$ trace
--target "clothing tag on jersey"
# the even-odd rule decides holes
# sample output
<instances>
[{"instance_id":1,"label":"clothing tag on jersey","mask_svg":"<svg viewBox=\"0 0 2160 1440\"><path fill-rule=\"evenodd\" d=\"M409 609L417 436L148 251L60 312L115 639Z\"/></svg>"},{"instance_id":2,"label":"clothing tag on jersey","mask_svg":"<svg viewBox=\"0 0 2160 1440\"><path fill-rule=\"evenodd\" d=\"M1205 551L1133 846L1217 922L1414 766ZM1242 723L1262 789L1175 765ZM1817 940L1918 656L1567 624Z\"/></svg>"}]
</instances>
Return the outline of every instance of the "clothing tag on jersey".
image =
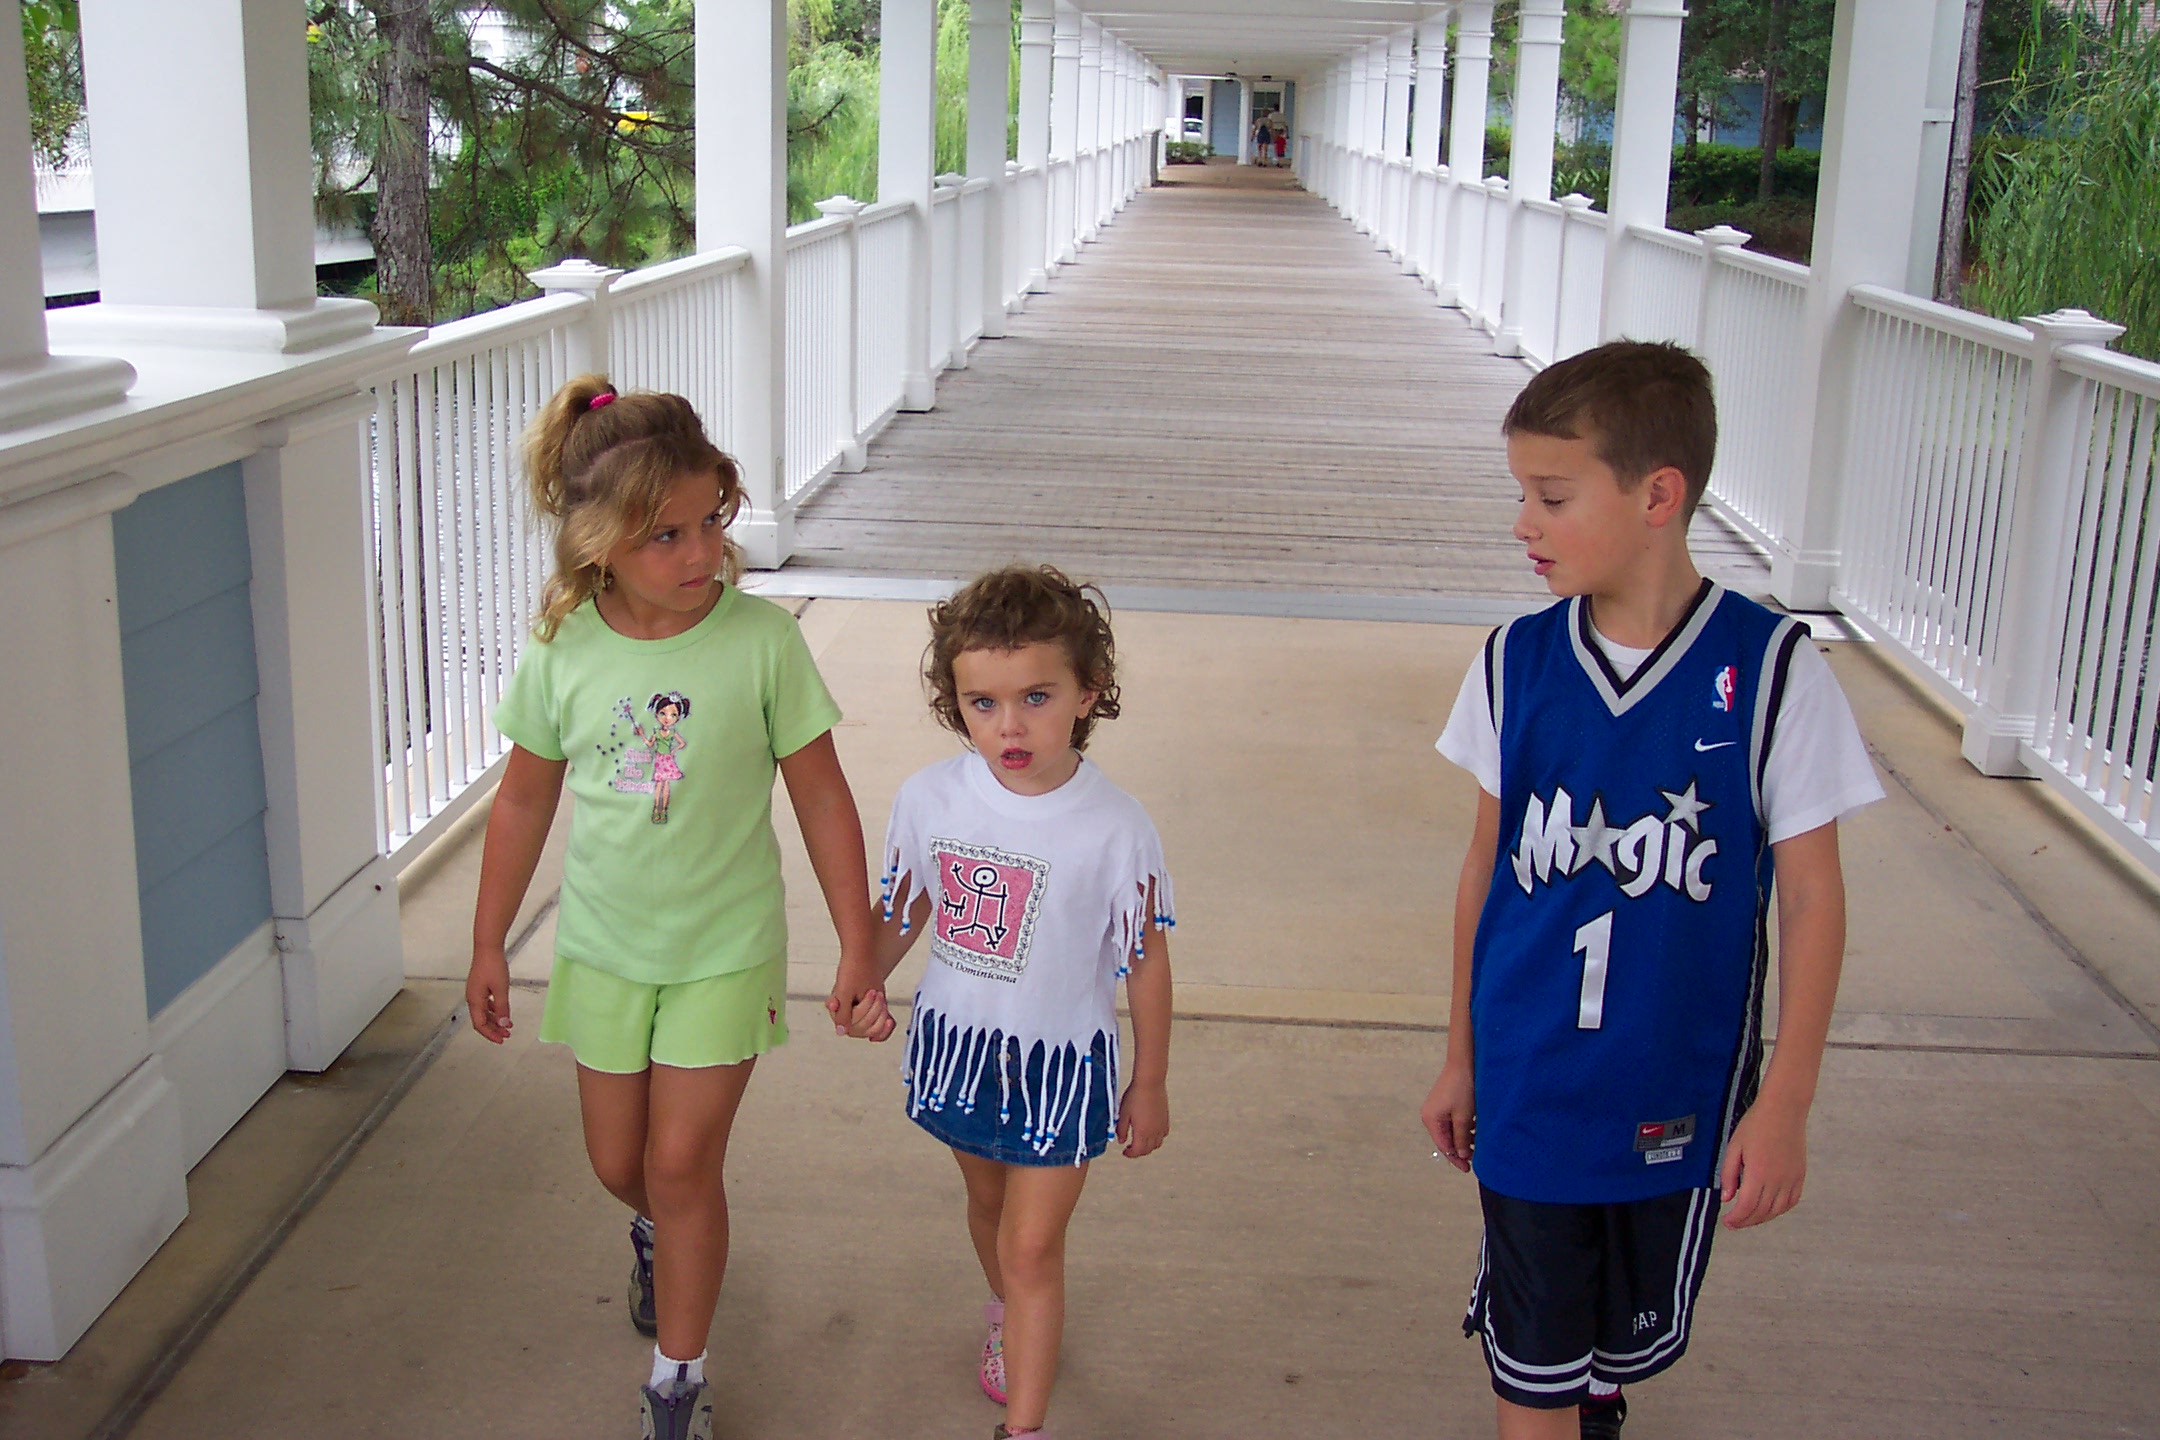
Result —
<instances>
[{"instance_id":1,"label":"clothing tag on jersey","mask_svg":"<svg viewBox=\"0 0 2160 1440\"><path fill-rule=\"evenodd\" d=\"M1643 1122L1637 1126L1634 1147L1635 1151L1643 1155L1645 1164L1669 1163L1683 1158L1685 1146L1695 1135L1696 1117L1692 1115L1656 1122Z\"/></svg>"}]
</instances>

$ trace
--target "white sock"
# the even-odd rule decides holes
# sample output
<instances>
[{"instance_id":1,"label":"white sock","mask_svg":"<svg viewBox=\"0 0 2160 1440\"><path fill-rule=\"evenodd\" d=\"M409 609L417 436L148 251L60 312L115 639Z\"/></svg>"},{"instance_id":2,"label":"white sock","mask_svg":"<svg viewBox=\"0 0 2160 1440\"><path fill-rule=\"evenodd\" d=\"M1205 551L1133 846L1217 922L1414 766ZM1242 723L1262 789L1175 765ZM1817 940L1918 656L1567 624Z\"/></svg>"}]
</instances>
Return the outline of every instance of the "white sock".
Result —
<instances>
[{"instance_id":1,"label":"white sock","mask_svg":"<svg viewBox=\"0 0 2160 1440\"><path fill-rule=\"evenodd\" d=\"M702 1352L694 1359L683 1361L667 1357L656 1344L650 1388L657 1390L670 1382L680 1380L694 1384L703 1382L706 1352Z\"/></svg>"},{"instance_id":2,"label":"white sock","mask_svg":"<svg viewBox=\"0 0 2160 1440\"><path fill-rule=\"evenodd\" d=\"M1600 1402L1610 1400L1619 1394L1620 1386L1592 1377L1589 1382L1589 1394L1592 1399Z\"/></svg>"}]
</instances>

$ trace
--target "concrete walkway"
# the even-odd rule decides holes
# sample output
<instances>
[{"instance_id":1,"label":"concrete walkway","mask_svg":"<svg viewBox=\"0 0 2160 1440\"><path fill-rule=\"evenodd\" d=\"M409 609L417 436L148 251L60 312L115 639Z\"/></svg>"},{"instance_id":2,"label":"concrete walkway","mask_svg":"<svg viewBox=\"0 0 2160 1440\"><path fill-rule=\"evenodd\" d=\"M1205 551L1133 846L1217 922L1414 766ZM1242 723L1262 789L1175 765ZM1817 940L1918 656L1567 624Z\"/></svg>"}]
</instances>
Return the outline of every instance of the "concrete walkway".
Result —
<instances>
[{"instance_id":1,"label":"concrete walkway","mask_svg":"<svg viewBox=\"0 0 2160 1440\"><path fill-rule=\"evenodd\" d=\"M1480 1436L1492 1423L1481 1363L1456 1330L1479 1230L1472 1184L1433 1162L1414 1113L1438 1062L1447 989L1440 937L1473 801L1471 785L1429 748L1482 632L1445 626L1130 613L1118 618L1127 715L1104 731L1097 758L1158 817L1181 885L1172 1139L1156 1158L1099 1164L1073 1233L1067 1367L1053 1419L1065 1440ZM1833 653L1891 794L1847 830L1853 915L1849 979L1819 1102L1807 1200L1774 1226L1720 1239L1688 1362L1636 1394L1629 1434L1674 1437L2160 1436L2160 965L2151 942L2160 902L2036 786L1984 780L1957 759L1955 729L1861 645ZM542 994L529 983L517 1041L499 1051L461 1030L267 1261L132 1429L136 1437L633 1435L632 1393L650 1352L621 1314L625 1217L585 1170L569 1056L532 1041ZM986 1437L998 1414L972 1387L979 1282L965 1242L957 1172L901 1115L897 1049L835 1040L819 1023L833 949L798 842L789 845L795 1040L761 1065L730 1158L737 1248L712 1339L723 1436ZM847 715L839 746L873 833L903 776L952 748L926 717L913 668L925 634L918 605L814 601L801 622ZM472 852L455 844L406 902L415 1002L446 1015L469 916ZM8 1439L84 1434L65 1407L23 1408L19 1396L91 1386L64 1366L0 1392ZM267 1172L282 1133L257 1115L225 1142ZM544 976L548 917L538 905L517 973ZM134 1289L99 1329L128 1324Z\"/></svg>"}]
</instances>

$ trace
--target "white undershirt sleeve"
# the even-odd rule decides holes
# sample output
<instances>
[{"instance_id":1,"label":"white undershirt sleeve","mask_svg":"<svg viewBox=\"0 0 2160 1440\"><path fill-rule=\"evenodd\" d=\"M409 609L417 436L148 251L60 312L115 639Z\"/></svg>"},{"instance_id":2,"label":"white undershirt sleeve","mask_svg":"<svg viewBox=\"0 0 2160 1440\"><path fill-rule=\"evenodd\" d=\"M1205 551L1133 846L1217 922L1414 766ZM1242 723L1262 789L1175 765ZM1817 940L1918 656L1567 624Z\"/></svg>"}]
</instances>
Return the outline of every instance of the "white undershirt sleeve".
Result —
<instances>
[{"instance_id":1,"label":"white undershirt sleeve","mask_svg":"<svg viewBox=\"0 0 2160 1440\"><path fill-rule=\"evenodd\" d=\"M1794 652L1764 774L1763 800L1769 843L1774 844L1841 819L1885 795L1848 703L1826 660L1814 644L1802 639Z\"/></svg>"},{"instance_id":2,"label":"white undershirt sleeve","mask_svg":"<svg viewBox=\"0 0 2160 1440\"><path fill-rule=\"evenodd\" d=\"M1487 694L1484 650L1477 651L1461 684L1452 714L1435 747L1447 759L1471 773L1485 791L1497 798L1500 792L1500 749Z\"/></svg>"}]
</instances>

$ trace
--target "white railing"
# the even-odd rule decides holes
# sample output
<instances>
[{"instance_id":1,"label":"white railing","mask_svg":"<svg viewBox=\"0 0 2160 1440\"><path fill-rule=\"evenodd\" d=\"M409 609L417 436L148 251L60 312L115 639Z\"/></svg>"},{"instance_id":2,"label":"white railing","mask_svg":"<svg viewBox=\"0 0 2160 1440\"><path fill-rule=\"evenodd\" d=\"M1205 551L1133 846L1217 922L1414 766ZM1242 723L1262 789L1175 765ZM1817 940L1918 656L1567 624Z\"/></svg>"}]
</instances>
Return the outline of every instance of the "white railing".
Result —
<instances>
[{"instance_id":1,"label":"white railing","mask_svg":"<svg viewBox=\"0 0 2160 1440\"><path fill-rule=\"evenodd\" d=\"M1622 316L1615 332L1633 340L1666 341L1693 346L1698 331L1699 305L1703 282L1703 248L1694 237L1658 227L1629 225L1618 294L1624 297Z\"/></svg>"},{"instance_id":2,"label":"white railing","mask_svg":"<svg viewBox=\"0 0 2160 1440\"><path fill-rule=\"evenodd\" d=\"M867 436L881 429L900 405L905 383L909 260L915 207L905 202L890 202L865 209L858 219L859 259L857 338L859 360L857 434Z\"/></svg>"},{"instance_id":3,"label":"white railing","mask_svg":"<svg viewBox=\"0 0 2160 1440\"><path fill-rule=\"evenodd\" d=\"M688 397L717 445L729 449L734 431L726 369L729 337L733 334L734 286L748 259L747 252L732 248L693 255L624 275L601 294L608 322L607 370L621 389L662 389Z\"/></svg>"},{"instance_id":4,"label":"white railing","mask_svg":"<svg viewBox=\"0 0 2160 1440\"><path fill-rule=\"evenodd\" d=\"M398 372L378 383L373 427L375 607L372 627L385 750L378 814L379 839L388 849L415 834L500 757L504 747L490 717L515 662L548 562L517 472L516 447L521 431L573 368L571 330L589 315L593 302L580 295L556 295L515 305L476 319L440 326L410 351Z\"/></svg>"},{"instance_id":5,"label":"white railing","mask_svg":"<svg viewBox=\"0 0 2160 1440\"><path fill-rule=\"evenodd\" d=\"M1792 357L1801 354L1808 268L1739 248L1747 237L1736 231L1704 232L1706 259L1696 348L1714 375L1720 422L1716 462L1708 485L1711 498L1756 544L1769 551L1792 529L1782 468L1802 437L1794 429L1791 403Z\"/></svg>"},{"instance_id":6,"label":"white railing","mask_svg":"<svg viewBox=\"0 0 2160 1440\"><path fill-rule=\"evenodd\" d=\"M2025 755L2029 767L2064 791L2105 826L2127 837L2151 867L2160 870L2160 810L2155 801L2156 757L2160 748L2160 472L2156 472L2155 439L2160 426L2160 367L2080 343L2057 352L2072 439L2054 504L2064 536L2054 558L2056 604L2047 612L2034 738Z\"/></svg>"},{"instance_id":7,"label":"white railing","mask_svg":"<svg viewBox=\"0 0 2160 1440\"><path fill-rule=\"evenodd\" d=\"M1561 198L1565 225L1558 286L1556 341L1552 359L1564 358L1595 346L1599 342L1608 217L1595 209L1587 196L1572 195Z\"/></svg>"},{"instance_id":8,"label":"white railing","mask_svg":"<svg viewBox=\"0 0 2160 1440\"><path fill-rule=\"evenodd\" d=\"M1562 249L1567 237L1566 210L1556 201L1525 200L1522 204L1516 252L1510 264L1515 267L1520 313L1506 317L1519 353L1540 366L1555 359L1559 322L1560 282L1564 274Z\"/></svg>"},{"instance_id":9,"label":"white railing","mask_svg":"<svg viewBox=\"0 0 2160 1440\"><path fill-rule=\"evenodd\" d=\"M786 237L786 423L783 478L785 499L795 502L830 473L857 437L856 282L856 231L852 215L841 214L792 228Z\"/></svg>"},{"instance_id":10,"label":"white railing","mask_svg":"<svg viewBox=\"0 0 2160 1440\"><path fill-rule=\"evenodd\" d=\"M1997 563L2016 485L2032 339L2022 328L1892 292L1862 286L1852 298L1861 311L1841 532L1843 556L1836 599L1845 612L1881 638L1901 646L1957 702L1970 704L1983 694L1999 619L2003 573Z\"/></svg>"},{"instance_id":11,"label":"white railing","mask_svg":"<svg viewBox=\"0 0 2160 1440\"><path fill-rule=\"evenodd\" d=\"M374 661L385 747L378 834L392 852L446 824L506 750L489 716L515 664L551 561L519 478L516 444L540 406L573 373L603 370L621 387L685 394L723 449L735 436L730 368L748 251L706 252L626 274L572 261L535 275L546 296L434 329L374 391ZM826 217L788 230L781 262L786 364L779 506L790 511L831 474L863 467L867 444L906 399L911 296L928 283L931 369L964 365L993 305L1014 306L1032 279L1111 217L1147 173L1145 138L1134 137L1045 167L1009 167L1004 183L941 175L926 226L908 201L866 207L840 196L819 206ZM1004 249L986 251L993 205L999 207Z\"/></svg>"}]
</instances>

